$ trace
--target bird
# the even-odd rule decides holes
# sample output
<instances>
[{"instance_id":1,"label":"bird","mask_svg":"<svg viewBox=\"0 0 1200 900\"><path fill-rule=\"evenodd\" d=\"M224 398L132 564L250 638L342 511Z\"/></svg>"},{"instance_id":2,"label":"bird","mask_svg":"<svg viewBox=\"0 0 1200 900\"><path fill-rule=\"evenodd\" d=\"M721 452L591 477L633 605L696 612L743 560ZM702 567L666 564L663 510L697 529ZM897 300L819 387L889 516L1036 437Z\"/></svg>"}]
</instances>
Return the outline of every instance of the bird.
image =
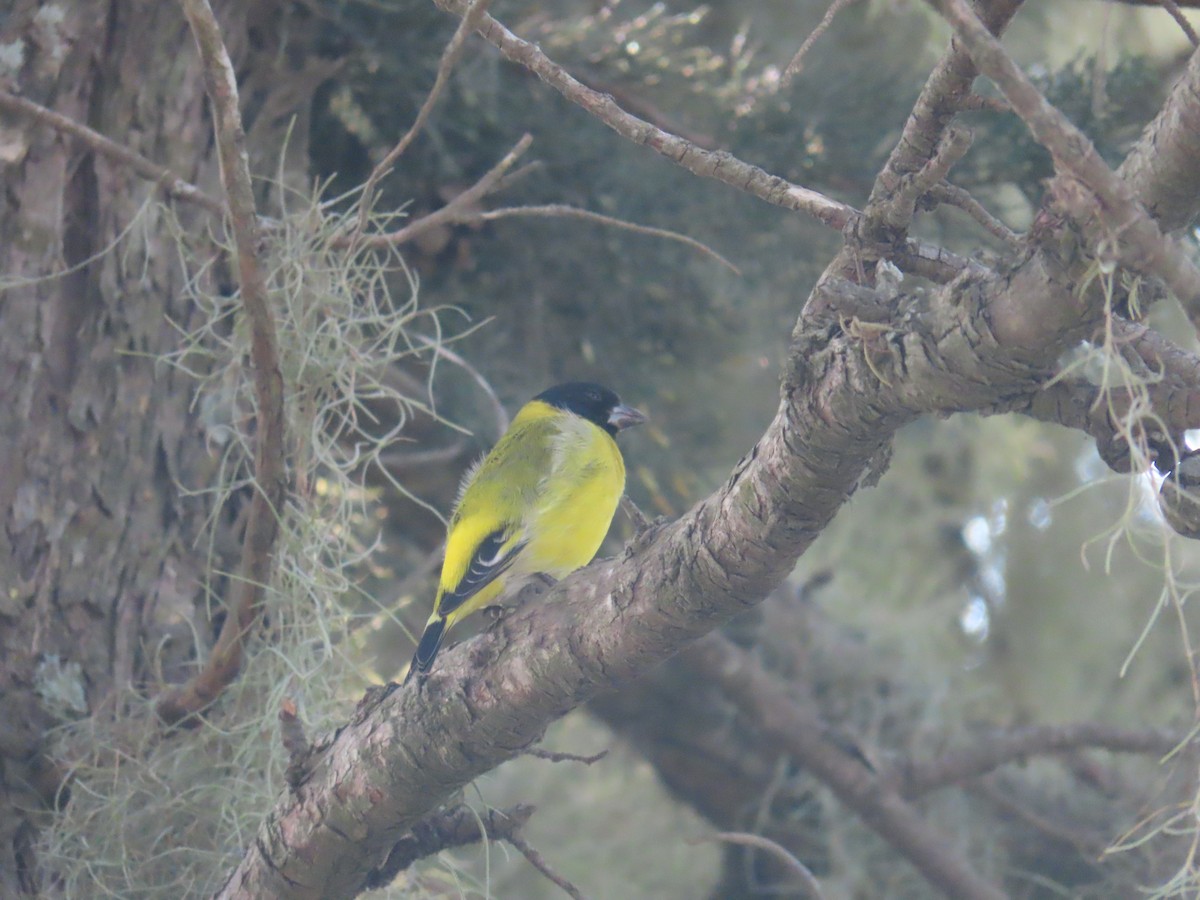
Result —
<instances>
[{"instance_id":1,"label":"bird","mask_svg":"<svg viewBox=\"0 0 1200 900\"><path fill-rule=\"evenodd\" d=\"M613 390L591 382L567 382L548 388L523 406L494 448L464 476L449 526L439 582L433 606L404 681L429 672L446 632L456 623L501 595L508 581L539 573L559 579L592 561L606 535L625 487L625 462L614 439L621 430L647 421L644 413L623 403Z\"/></svg>"}]
</instances>

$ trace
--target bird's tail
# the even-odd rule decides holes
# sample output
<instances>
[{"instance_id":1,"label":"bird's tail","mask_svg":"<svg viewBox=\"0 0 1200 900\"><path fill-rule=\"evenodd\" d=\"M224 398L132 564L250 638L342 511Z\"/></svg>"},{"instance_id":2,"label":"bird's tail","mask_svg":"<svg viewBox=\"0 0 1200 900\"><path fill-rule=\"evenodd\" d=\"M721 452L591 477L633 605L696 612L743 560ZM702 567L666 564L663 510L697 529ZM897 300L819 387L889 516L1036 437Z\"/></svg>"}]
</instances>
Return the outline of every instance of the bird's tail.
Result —
<instances>
[{"instance_id":1,"label":"bird's tail","mask_svg":"<svg viewBox=\"0 0 1200 900\"><path fill-rule=\"evenodd\" d=\"M446 619L442 617L435 617L430 619L425 628L418 645L405 680L410 679L415 674L423 675L429 671L438 652L446 627Z\"/></svg>"}]
</instances>

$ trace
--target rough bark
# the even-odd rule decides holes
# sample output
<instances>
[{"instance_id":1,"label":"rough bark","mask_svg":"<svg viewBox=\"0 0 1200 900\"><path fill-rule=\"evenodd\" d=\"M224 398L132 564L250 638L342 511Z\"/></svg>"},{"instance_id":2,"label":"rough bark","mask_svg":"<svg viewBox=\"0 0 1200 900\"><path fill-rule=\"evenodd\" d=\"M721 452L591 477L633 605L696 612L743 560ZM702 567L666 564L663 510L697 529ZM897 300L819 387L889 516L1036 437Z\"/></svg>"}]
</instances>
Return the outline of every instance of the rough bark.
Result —
<instances>
[{"instance_id":1,"label":"rough bark","mask_svg":"<svg viewBox=\"0 0 1200 900\"><path fill-rule=\"evenodd\" d=\"M109 714L126 691L156 692L155 676L177 681L205 648L194 646L193 633L210 640L212 628L205 615L206 545L198 540L209 502L179 490L210 487L217 459L204 442L206 423L193 409L191 379L155 359L177 348L175 322L186 325L194 316L165 220L176 215L184 230L200 233L210 214L185 204L166 212L154 185L74 138L7 113L0 118L0 269L7 281L0 298L0 394L0 672L0 895L33 888L35 862L29 850L37 810L51 808L66 785L46 754L46 729L64 718ZM13 92L83 123L219 196L208 112L190 35L176 4L147 1L95 3L78 0L47 5L21 0L5 20L0 45L20 48L22 63L0 77ZM234 57L247 64L246 79L256 88L269 83L279 61L275 27L259 29L254 51L246 35L277 12L273 3L225 3L219 10ZM268 156L280 146L268 138L292 107L263 91L256 148ZM218 564L237 560L229 526L237 510L225 510L216 546Z\"/></svg>"}]
</instances>

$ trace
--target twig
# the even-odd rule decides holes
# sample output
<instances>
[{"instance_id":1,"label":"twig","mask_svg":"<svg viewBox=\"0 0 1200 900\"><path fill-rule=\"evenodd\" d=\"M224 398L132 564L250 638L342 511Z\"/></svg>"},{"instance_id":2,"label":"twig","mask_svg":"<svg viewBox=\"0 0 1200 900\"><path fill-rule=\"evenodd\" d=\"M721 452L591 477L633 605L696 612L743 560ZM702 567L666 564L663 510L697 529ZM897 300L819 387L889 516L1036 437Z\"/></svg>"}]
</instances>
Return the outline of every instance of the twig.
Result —
<instances>
[{"instance_id":1,"label":"twig","mask_svg":"<svg viewBox=\"0 0 1200 900\"><path fill-rule=\"evenodd\" d=\"M921 169L933 158L942 143L945 132L960 109L961 98L971 96L971 88L977 73L976 67L963 49L952 42L931 72L906 121L899 140L875 180L864 214L865 220L859 234L867 241L886 241L895 238L879 228L886 220L875 211L882 205L887 204L903 178ZM1023 0L996 0L987 5L988 23L996 33L1002 32ZM829 268L844 267L844 260L838 260ZM890 223L895 228L894 217Z\"/></svg>"},{"instance_id":2,"label":"twig","mask_svg":"<svg viewBox=\"0 0 1200 900\"><path fill-rule=\"evenodd\" d=\"M1122 261L1131 268L1160 276L1184 306L1195 325L1200 328L1200 272L1178 245L1166 238L1135 197L1130 187L1109 168L1087 137L1045 99L979 19L967 0L934 0L981 71L994 82L1040 144L1051 153L1060 176L1053 189L1056 197L1081 224L1096 215L1112 237L1118 238ZM1062 174L1073 176L1074 182L1062 178ZM1088 197L1077 185L1096 197Z\"/></svg>"},{"instance_id":3,"label":"twig","mask_svg":"<svg viewBox=\"0 0 1200 900\"><path fill-rule=\"evenodd\" d=\"M490 15L484 14L476 31L508 59L528 69L565 97L635 144L649 148L696 175L717 180L774 205L808 214L825 225L840 231L862 216L854 207L771 174L724 151L709 151L677 135L664 130L623 110L611 97L589 88L544 54L539 47L518 37ZM970 261L946 250L915 241L907 241L893 257L893 261L904 270L945 284L971 265ZM465 13L468 0L434 0L439 7L459 16Z\"/></svg>"},{"instance_id":4,"label":"twig","mask_svg":"<svg viewBox=\"0 0 1200 900\"><path fill-rule=\"evenodd\" d=\"M809 868L800 860L779 843L762 835L744 832L718 832L714 834L690 840L688 843L698 843L704 841L718 841L761 849L768 852L781 862L798 880L800 892L810 900L823 900L824 895L819 883ZM783 891L782 885L776 890Z\"/></svg>"},{"instance_id":5,"label":"twig","mask_svg":"<svg viewBox=\"0 0 1200 900\"><path fill-rule=\"evenodd\" d=\"M1056 754L1087 748L1103 749L1111 752L1166 756L1185 739L1181 734L1155 729L1138 730L1124 729L1097 723L1079 723L1074 725L1025 727L993 734L969 746L948 751L931 760L910 759L896 769L889 781L897 784L906 797L913 797L984 775L1003 765L1033 756Z\"/></svg>"},{"instance_id":6,"label":"twig","mask_svg":"<svg viewBox=\"0 0 1200 900\"><path fill-rule=\"evenodd\" d=\"M802 69L804 57L815 43L828 29L837 15L856 0L833 0L820 22L813 30L804 41L785 69L781 81L781 85L787 88Z\"/></svg>"},{"instance_id":7,"label":"twig","mask_svg":"<svg viewBox=\"0 0 1200 900\"><path fill-rule=\"evenodd\" d=\"M585 756L562 752L552 751L539 748L531 748L525 751L526 755L556 763L561 762L579 762L590 766L603 759L608 755L610 750L606 749L590 756Z\"/></svg>"},{"instance_id":8,"label":"twig","mask_svg":"<svg viewBox=\"0 0 1200 900\"><path fill-rule=\"evenodd\" d=\"M430 348L435 354L443 357L466 371L477 384L489 399L497 431L497 439L507 431L510 423L509 417L505 409L488 380L470 362L460 355L432 339L420 334L413 334L416 338Z\"/></svg>"},{"instance_id":9,"label":"twig","mask_svg":"<svg viewBox=\"0 0 1200 900\"><path fill-rule=\"evenodd\" d=\"M467 37L475 28L479 20L490 4L491 0L472 0L445 49L439 63L434 83L409 129L370 174L362 192L357 228L359 234L364 232L368 222L374 191L378 182L394 165L424 126L443 91L453 68L460 57Z\"/></svg>"},{"instance_id":10,"label":"twig","mask_svg":"<svg viewBox=\"0 0 1200 900\"><path fill-rule=\"evenodd\" d=\"M280 705L279 717L281 732L281 739L289 759L285 777L289 786L295 789L303 782L308 766L311 750L311 746L304 731L303 724L298 716L296 704L289 698L285 698Z\"/></svg>"},{"instance_id":11,"label":"twig","mask_svg":"<svg viewBox=\"0 0 1200 900\"><path fill-rule=\"evenodd\" d=\"M1050 839L1068 844L1076 849L1080 856L1095 868L1096 860L1103 857L1107 850L1106 841L1081 835L1017 802L1009 792L985 780L971 785L971 789L994 804L1002 811L1009 814Z\"/></svg>"},{"instance_id":12,"label":"twig","mask_svg":"<svg viewBox=\"0 0 1200 900\"><path fill-rule=\"evenodd\" d=\"M1166 9L1183 31L1193 46L1194 47L1200 47L1200 38L1189 21L1184 15L1175 0L1159 0L1163 8Z\"/></svg>"},{"instance_id":13,"label":"twig","mask_svg":"<svg viewBox=\"0 0 1200 900\"><path fill-rule=\"evenodd\" d=\"M639 145L648 147L695 174L723 182L772 203L790 209L805 212L832 227L840 229L852 217L852 208L817 192L788 182L740 160L725 152L705 150L693 143L657 127L625 111L608 95L592 90L546 56L537 45L520 38L491 16L484 14L477 30L482 37L499 49L506 58L527 68L573 103L577 104L623 136ZM468 5L467 0L434 0L439 7L459 16L464 15Z\"/></svg>"},{"instance_id":14,"label":"twig","mask_svg":"<svg viewBox=\"0 0 1200 900\"><path fill-rule=\"evenodd\" d=\"M930 827L901 796L878 779L857 759L826 737L827 730L816 716L801 709L778 681L769 675L752 655L715 631L696 643L686 657L689 664L697 666L705 678L714 680L767 737L791 754L795 762L813 774L870 827L919 870L928 881L946 895L963 900L1003 900L1004 894L972 869L968 862L952 849L953 843Z\"/></svg>"},{"instance_id":15,"label":"twig","mask_svg":"<svg viewBox=\"0 0 1200 900\"><path fill-rule=\"evenodd\" d=\"M865 232L880 228L902 233L913 220L918 201L936 185L943 181L953 167L969 150L972 138L968 130L951 126L943 134L934 154L919 170L902 176L891 195L884 201L875 204L867 214L863 227Z\"/></svg>"},{"instance_id":16,"label":"twig","mask_svg":"<svg viewBox=\"0 0 1200 900\"><path fill-rule=\"evenodd\" d=\"M476 214L472 208L479 200L491 193L502 177L528 149L532 142L532 137L527 132L505 156L473 185L456 196L441 208L396 231L361 237L356 242L359 247L380 248L403 244L434 227L468 221ZM345 246L355 242L353 238L335 239L335 246Z\"/></svg>"},{"instance_id":17,"label":"twig","mask_svg":"<svg viewBox=\"0 0 1200 900\"><path fill-rule=\"evenodd\" d=\"M411 832L395 844L389 852L384 862L367 876L364 887L369 890L385 887L393 881L397 875L419 860L447 849L469 845L485 839L512 841L513 837L528 821L536 809L533 805L522 804L503 810L491 810L481 815L462 805L428 817L416 825Z\"/></svg>"},{"instance_id":18,"label":"twig","mask_svg":"<svg viewBox=\"0 0 1200 900\"><path fill-rule=\"evenodd\" d=\"M633 223L599 213L563 204L548 204L535 206L507 207L476 213L472 219L482 221L490 221L515 216L537 216L575 218L615 227L641 234L677 241L698 250L728 268L736 274L742 274L739 268L719 253L701 242L684 234L666 229Z\"/></svg>"},{"instance_id":19,"label":"twig","mask_svg":"<svg viewBox=\"0 0 1200 900\"><path fill-rule=\"evenodd\" d=\"M225 216L226 206L222 201L210 196L164 167L130 149L115 142L89 127L31 101L0 89L0 108L25 114L58 130L76 137L98 153L127 166L136 173L153 182L169 196L196 204L219 216Z\"/></svg>"},{"instance_id":20,"label":"twig","mask_svg":"<svg viewBox=\"0 0 1200 900\"><path fill-rule=\"evenodd\" d=\"M982 111L1001 113L1011 113L1011 108L1004 99L976 94L967 94L956 101L956 109L961 112Z\"/></svg>"},{"instance_id":21,"label":"twig","mask_svg":"<svg viewBox=\"0 0 1200 900\"><path fill-rule=\"evenodd\" d=\"M939 203L956 207L964 211L983 228L1011 249L1019 250L1025 245L1022 237L1010 229L990 212L966 190L955 185L944 183L932 186L928 194Z\"/></svg>"},{"instance_id":22,"label":"twig","mask_svg":"<svg viewBox=\"0 0 1200 900\"><path fill-rule=\"evenodd\" d=\"M466 447L467 441L459 439L445 446L426 450L415 450L407 451L400 445L394 444L378 455L377 459L380 466L389 470L404 470L445 464L457 458Z\"/></svg>"},{"instance_id":23,"label":"twig","mask_svg":"<svg viewBox=\"0 0 1200 900\"><path fill-rule=\"evenodd\" d=\"M531 846L517 831L506 836L505 840L516 849L540 872L548 879L558 886L574 900L585 900L584 895L570 882L554 871L536 849Z\"/></svg>"},{"instance_id":24,"label":"twig","mask_svg":"<svg viewBox=\"0 0 1200 900\"><path fill-rule=\"evenodd\" d=\"M634 525L635 532L640 535L652 526L652 521L637 505L627 494L623 494L620 503L621 507Z\"/></svg>"},{"instance_id":25,"label":"twig","mask_svg":"<svg viewBox=\"0 0 1200 900\"><path fill-rule=\"evenodd\" d=\"M207 90L211 101L221 170L235 241L241 299L249 322L257 413L253 495L243 541L241 570L230 591L229 612L206 664L190 681L162 695L155 706L160 717L169 724L187 719L206 707L238 676L244 657L243 640L260 618L265 587L270 579L279 524L277 517L285 496L283 388L279 366L275 324L268 301L266 281L257 255L260 239L234 71L208 0L181 0L199 51Z\"/></svg>"}]
</instances>

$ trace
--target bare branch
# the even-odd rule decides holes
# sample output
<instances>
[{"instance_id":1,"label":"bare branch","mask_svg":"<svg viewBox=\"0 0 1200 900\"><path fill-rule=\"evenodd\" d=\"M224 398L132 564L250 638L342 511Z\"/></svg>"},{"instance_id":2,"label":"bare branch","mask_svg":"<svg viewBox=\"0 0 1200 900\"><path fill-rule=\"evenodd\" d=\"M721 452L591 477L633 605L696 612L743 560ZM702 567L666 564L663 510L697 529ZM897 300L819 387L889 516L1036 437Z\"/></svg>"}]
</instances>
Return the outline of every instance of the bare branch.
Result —
<instances>
[{"instance_id":1,"label":"bare branch","mask_svg":"<svg viewBox=\"0 0 1200 900\"><path fill-rule=\"evenodd\" d=\"M782 86L786 88L801 71L803 67L803 59L811 48L829 28L837 14L856 1L854 0L833 0L822 19L804 41L785 69L781 81Z\"/></svg>"},{"instance_id":2,"label":"bare branch","mask_svg":"<svg viewBox=\"0 0 1200 900\"><path fill-rule=\"evenodd\" d=\"M970 91L978 71L963 48L952 42L930 74L906 122L900 138L876 179L864 213L866 218L859 232L862 239L883 243L893 242L895 238L884 226L887 220L877 211L886 205L904 178L922 169L934 156L942 143L944 134L956 115L974 96ZM1023 0L995 0L985 6L989 26L994 33L1002 33ZM844 266L844 254L834 265L840 267Z\"/></svg>"},{"instance_id":3,"label":"bare branch","mask_svg":"<svg viewBox=\"0 0 1200 900\"><path fill-rule=\"evenodd\" d=\"M536 811L532 805L521 804L504 810L491 809L480 815L463 804L431 816L418 823L409 834L394 844L382 864L373 870L364 885L364 889L371 890L386 887L402 872L419 860L446 850L469 845L483 840L498 841L511 841Z\"/></svg>"},{"instance_id":4,"label":"bare branch","mask_svg":"<svg viewBox=\"0 0 1200 900\"><path fill-rule=\"evenodd\" d=\"M1200 166L1195 165L1200 154L1200 50L1192 55L1182 76L1175 84L1162 108L1117 171L1165 231L1172 232L1187 226L1200 210Z\"/></svg>"},{"instance_id":5,"label":"bare branch","mask_svg":"<svg viewBox=\"0 0 1200 900\"><path fill-rule=\"evenodd\" d=\"M1159 0L1164 9L1166 9L1179 26L1194 47L1200 47L1200 38L1189 21L1184 15L1181 10L1178 3L1173 0Z\"/></svg>"},{"instance_id":6,"label":"bare branch","mask_svg":"<svg viewBox=\"0 0 1200 900\"><path fill-rule=\"evenodd\" d=\"M1110 170L1088 138L1045 99L980 20L966 0L937 0L937 5L950 22L980 70L995 83L1041 145L1051 153L1060 176L1052 190L1056 198L1083 225L1090 216L1098 216L1110 237L1120 242L1122 260L1133 269L1161 277L1184 306L1195 325L1200 325L1200 272L1181 248L1165 237L1138 202L1130 187ZM1093 202L1088 194L1094 194L1099 203Z\"/></svg>"},{"instance_id":7,"label":"bare branch","mask_svg":"<svg viewBox=\"0 0 1200 900\"><path fill-rule=\"evenodd\" d=\"M585 900L584 895L569 881L557 873L546 861L537 850L530 845L519 833L515 832L506 836L505 840L516 849L540 872L548 879L559 887L574 900Z\"/></svg>"},{"instance_id":8,"label":"bare branch","mask_svg":"<svg viewBox=\"0 0 1200 900\"><path fill-rule=\"evenodd\" d=\"M338 246L346 246L353 242L362 247L375 248L400 245L435 227L470 221L477 213L474 207L484 197L491 193L505 174L528 149L532 142L532 136L526 133L509 152L473 185L457 195L443 207L393 232L335 241Z\"/></svg>"},{"instance_id":9,"label":"bare branch","mask_svg":"<svg viewBox=\"0 0 1200 900\"><path fill-rule=\"evenodd\" d=\"M208 0L181 0L200 54L207 91L211 101L222 174L235 241L241 299L250 328L257 416L253 495L243 541L241 570L230 591L229 613L207 663L189 682L165 693L156 703L157 714L168 724L183 721L204 709L236 678L242 665L244 640L260 618L265 587L269 583L286 484L282 377L279 368L276 332L264 275L257 255L261 236L256 213L234 71Z\"/></svg>"},{"instance_id":10,"label":"bare branch","mask_svg":"<svg viewBox=\"0 0 1200 900\"><path fill-rule=\"evenodd\" d=\"M984 775L1004 765L1031 757L1058 754L1081 749L1103 749L1114 753L1147 754L1161 757L1169 754L1187 739L1183 734L1162 730L1133 730L1097 723L1080 723L1071 725L1026 727L1000 731L978 739L978 743L948 751L933 759L912 758L897 767L888 781L898 786L905 796L911 798Z\"/></svg>"},{"instance_id":11,"label":"bare branch","mask_svg":"<svg viewBox=\"0 0 1200 900\"><path fill-rule=\"evenodd\" d=\"M84 125L29 100L0 89L0 108L27 115L64 133L74 136L96 152L128 167L139 175L153 182L170 197L197 204L219 216L225 216L226 205L182 179L168 169L125 147Z\"/></svg>"},{"instance_id":12,"label":"bare branch","mask_svg":"<svg viewBox=\"0 0 1200 900\"><path fill-rule=\"evenodd\" d=\"M688 661L702 668L705 675L718 683L743 712L751 716L762 731L787 749L795 762L805 767L886 841L914 865L929 882L951 898L1000 900L1005 894L985 880L952 850L952 841L934 831L900 795L882 783L851 754L827 739L826 730L815 717L800 710L780 683L770 676L750 654L716 633L697 643L688 654Z\"/></svg>"},{"instance_id":13,"label":"bare branch","mask_svg":"<svg viewBox=\"0 0 1200 900\"><path fill-rule=\"evenodd\" d=\"M824 895L819 883L807 866L778 842L762 835L743 832L718 832L695 840L690 843L697 843L701 841L717 841L762 849L769 853L783 864L788 871L795 875L802 895L810 900L823 900Z\"/></svg>"},{"instance_id":14,"label":"bare branch","mask_svg":"<svg viewBox=\"0 0 1200 900\"><path fill-rule=\"evenodd\" d=\"M827 225L840 230L853 215L852 208L817 192L789 182L742 161L725 152L705 150L693 143L659 128L621 109L610 96L592 90L547 57L538 46L520 38L491 16L484 14L477 30L482 37L499 49L506 58L527 68L573 103L577 104L623 136L639 145L648 147L695 174L720 181L779 206L807 213ZM468 8L467 0L435 0L440 7L458 16L463 16Z\"/></svg>"},{"instance_id":15,"label":"bare branch","mask_svg":"<svg viewBox=\"0 0 1200 900\"><path fill-rule=\"evenodd\" d=\"M582 763L590 766L607 757L609 751L606 749L594 755L586 756L562 752L552 751L539 748L531 748L525 751L526 755L556 763L569 761Z\"/></svg>"},{"instance_id":16,"label":"bare branch","mask_svg":"<svg viewBox=\"0 0 1200 900\"><path fill-rule=\"evenodd\" d=\"M861 215L855 208L805 187L791 183L722 151L709 151L675 134L668 132L621 109L610 96L592 90L547 57L538 46L519 38L491 16L484 14L477 32L510 60L524 66L564 96L634 143L651 149L696 175L717 180L774 205L805 213L839 232ZM892 259L904 270L945 284L971 266L970 261L941 248L910 240L897 247ZM467 8L467 0L435 0L440 7L461 16Z\"/></svg>"},{"instance_id":17,"label":"bare branch","mask_svg":"<svg viewBox=\"0 0 1200 900\"><path fill-rule=\"evenodd\" d=\"M491 221L514 216L534 216L574 218L619 228L636 233L673 240L698 250L726 267L738 275L742 274L740 269L719 253L701 242L684 234L666 229L632 223L621 219L563 204L548 204L535 206L506 207L475 213L469 221Z\"/></svg>"},{"instance_id":18,"label":"bare branch","mask_svg":"<svg viewBox=\"0 0 1200 900\"><path fill-rule=\"evenodd\" d=\"M933 199L940 203L957 207L965 212L988 232L1001 241L1010 249L1015 251L1022 249L1025 245L1024 239L995 217L977 200L966 190L957 186L943 183L933 186L928 193Z\"/></svg>"},{"instance_id":19,"label":"bare branch","mask_svg":"<svg viewBox=\"0 0 1200 900\"><path fill-rule=\"evenodd\" d=\"M370 213L374 191L378 182L391 169L424 126L443 92L451 71L460 57L467 37L474 29L490 4L491 0L472 0L445 49L438 66L435 81L410 128L372 171L362 191L357 229L359 235L365 231Z\"/></svg>"},{"instance_id":20,"label":"bare branch","mask_svg":"<svg viewBox=\"0 0 1200 900\"><path fill-rule=\"evenodd\" d=\"M864 222L864 229L881 228L891 233L902 233L911 224L919 199L944 180L953 166L965 155L971 144L971 133L964 128L947 127L932 157L918 171L901 176L891 195L875 204L869 216L871 223Z\"/></svg>"}]
</instances>

